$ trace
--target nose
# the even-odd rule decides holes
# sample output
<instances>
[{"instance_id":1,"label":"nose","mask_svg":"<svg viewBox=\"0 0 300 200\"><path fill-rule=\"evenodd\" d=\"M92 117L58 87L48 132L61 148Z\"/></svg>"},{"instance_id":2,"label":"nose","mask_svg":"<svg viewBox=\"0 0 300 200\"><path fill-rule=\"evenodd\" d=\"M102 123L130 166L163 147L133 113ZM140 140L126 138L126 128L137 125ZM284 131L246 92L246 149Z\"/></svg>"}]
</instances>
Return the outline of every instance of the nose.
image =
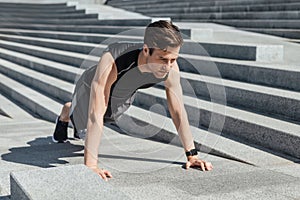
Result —
<instances>
[{"instance_id":1,"label":"nose","mask_svg":"<svg viewBox=\"0 0 300 200\"><path fill-rule=\"evenodd\" d=\"M172 63L170 61L168 62L163 66L163 70L168 71L170 71Z\"/></svg>"}]
</instances>

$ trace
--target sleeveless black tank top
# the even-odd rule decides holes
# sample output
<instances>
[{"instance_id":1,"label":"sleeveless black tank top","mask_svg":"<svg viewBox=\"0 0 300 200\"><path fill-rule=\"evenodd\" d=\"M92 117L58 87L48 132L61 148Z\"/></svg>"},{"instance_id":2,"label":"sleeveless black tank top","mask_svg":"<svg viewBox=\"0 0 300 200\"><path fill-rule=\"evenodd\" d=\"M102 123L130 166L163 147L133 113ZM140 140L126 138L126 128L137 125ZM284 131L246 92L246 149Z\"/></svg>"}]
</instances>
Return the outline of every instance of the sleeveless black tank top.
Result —
<instances>
[{"instance_id":1,"label":"sleeveless black tank top","mask_svg":"<svg viewBox=\"0 0 300 200\"><path fill-rule=\"evenodd\" d=\"M168 75L161 79L156 78L152 73L142 73L137 66L138 56L142 49L143 45L142 43L125 42L117 42L109 45L102 53L110 52L114 59L117 69L117 80L111 85L109 100L107 110L104 116L104 122L106 123L113 122L125 112L133 102L136 93L138 89L148 88L158 83L167 79ZM77 82L73 96L71 112L71 116L73 123L77 130L85 130L87 123L90 92L90 88L97 66L96 64L85 71Z\"/></svg>"}]
</instances>

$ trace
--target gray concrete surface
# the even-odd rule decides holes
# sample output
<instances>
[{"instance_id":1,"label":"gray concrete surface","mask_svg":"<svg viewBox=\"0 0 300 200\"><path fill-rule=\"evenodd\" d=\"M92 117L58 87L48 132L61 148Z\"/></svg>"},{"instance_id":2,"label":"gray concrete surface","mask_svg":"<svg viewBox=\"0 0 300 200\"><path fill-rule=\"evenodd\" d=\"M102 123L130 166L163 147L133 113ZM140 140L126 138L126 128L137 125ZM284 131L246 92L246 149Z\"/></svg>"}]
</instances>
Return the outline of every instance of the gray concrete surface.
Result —
<instances>
[{"instance_id":1,"label":"gray concrete surface","mask_svg":"<svg viewBox=\"0 0 300 200\"><path fill-rule=\"evenodd\" d=\"M284 10L288 11L299 10L300 3L296 2L294 3L284 3L268 4L268 6L261 4L257 3L256 5L249 5L245 6L241 5L220 6L220 5L215 6L203 7L202 6L196 7L174 7L167 9L170 14L175 12L186 13L195 13L199 12L203 13L216 12L240 12L245 11L243 12L256 11L284 11ZM140 12L145 13L151 16L152 14L165 13L165 9L163 8L156 8L154 9L139 9Z\"/></svg>"},{"instance_id":2,"label":"gray concrete surface","mask_svg":"<svg viewBox=\"0 0 300 200\"><path fill-rule=\"evenodd\" d=\"M44 43L41 46L56 48L84 53L90 53L95 47L99 47L99 44L104 44L108 42L125 40L128 41L138 41L142 42L143 37L139 36L132 36L131 34L138 31L133 30L128 36L126 32L115 36L111 39L111 35L104 34L76 33L48 31L40 31L4 29L0 29L2 33L0 37L5 40L16 42L28 43L40 46L40 43ZM224 42L215 43L213 42L205 42L205 37L201 37L201 44L196 43L195 40L187 40L181 48L181 53L198 55L216 57L244 60L253 60L261 62L279 62L283 60L284 52L282 45L270 44L265 44ZM64 47L61 47L61 41L47 40L36 39L35 37L42 37L51 39L55 39L71 41L76 41L75 43L65 42ZM34 37L33 39L20 36L6 36L5 34L20 35ZM93 43L93 45L87 44L87 45L77 43L77 41L83 42L89 43ZM82 45L87 46L82 49ZM55 43L60 43L59 45L55 45Z\"/></svg>"},{"instance_id":3,"label":"gray concrete surface","mask_svg":"<svg viewBox=\"0 0 300 200\"><path fill-rule=\"evenodd\" d=\"M99 166L112 172L113 178L107 183L132 199L197 199L201 198L212 199L295 199L299 198L300 194L297 189L300 185L300 179L296 172L299 170L299 164L287 163L276 164L268 167L256 167L204 153L199 153L201 158L213 163L215 169L210 172L203 172L197 169L186 170L181 167L186 163L182 148L171 145L124 135L106 127L99 151ZM14 174L30 172L36 172L40 169L49 168L54 171L56 166L66 174L68 168L83 162L83 141L70 140L68 144L52 144L50 137L54 128L54 124L31 118L27 120L6 119L5 124L1 123L1 133L6 135L0 139L1 147L0 176L1 200L9 198L10 190L9 174L13 172ZM8 111L10 114L21 110L6 99L6 105L10 104L15 110ZM57 184L56 180L48 182L50 184ZM22 127L22 133L20 136L20 127ZM80 191L86 191L83 186ZM66 190L72 189L66 186ZM98 187L94 185L94 189Z\"/></svg>"},{"instance_id":4,"label":"gray concrete surface","mask_svg":"<svg viewBox=\"0 0 300 200\"><path fill-rule=\"evenodd\" d=\"M297 20L299 17L299 10L300 2L297 0L285 1L281 0L259 1L204 1L200 2L190 1L173 1L170 7L170 1L165 1L163 0L158 2L144 1L139 1L137 2L128 0L130 1L112 1L107 4L125 9L137 12L154 17L171 17L173 21L206 22L212 22L247 29L253 29L254 32L264 33L284 37L290 39L291 42L298 42L294 39L299 39L299 35L296 30L291 33L288 29L299 29L299 24ZM286 29L285 31L281 30L271 31L275 28L278 29Z\"/></svg>"},{"instance_id":5,"label":"gray concrete surface","mask_svg":"<svg viewBox=\"0 0 300 200\"><path fill-rule=\"evenodd\" d=\"M51 168L26 171L13 172L10 174L11 194L10 199L15 200L38 200L42 199L47 200L61 199L68 200L72 200L76 199L81 200L91 199L89 200L108 199L130 199L125 194L119 191L114 187L103 180L98 178L100 177L82 163L78 165L70 165L68 166Z\"/></svg>"},{"instance_id":6,"label":"gray concrete surface","mask_svg":"<svg viewBox=\"0 0 300 200\"><path fill-rule=\"evenodd\" d=\"M121 130L114 127L106 127L99 153L99 165L112 171L114 178L109 181L111 185L133 199L197 199L201 198L212 199L299 199L299 184L299 159L294 158L298 156L299 124L280 117L274 115L272 106L290 99L298 99L299 85L299 68L298 45L289 43L277 37L268 37L236 30L231 27L213 24L180 23L180 28L199 30L197 40L202 46L216 50L212 57L200 56L198 52L182 52L182 57L201 68L205 76L198 75L191 65L181 67L183 78L194 79L196 87L204 87L199 93L205 92L204 82L197 86L199 77L205 78L210 85L222 77L229 96L236 100L241 99L249 103L248 95L254 100L270 102L264 109L271 108L272 113L262 115L263 110L245 109L237 102L224 108L219 102L211 102L206 99L193 99L185 93L184 99L192 122L199 123L191 127L197 148L201 150L200 157L213 163L216 168L211 172L205 173L195 169L185 171L182 167L186 160L174 126L169 118L158 115L165 108L165 98L161 89L153 88L139 92L137 101L141 106L132 106L127 115L133 117L138 126L123 126ZM54 124L36 119L26 112L53 122L61 108L61 104L70 98L73 80L84 70L78 68L85 59L87 66L99 61L99 55L87 57L88 49L95 47L90 38L111 37L113 33L133 27L145 26L152 19L129 20L63 19L58 21L45 19L20 19L21 15L14 19L14 23L8 23L3 18L3 26L7 25L16 29L3 30L0 42L1 72L6 75L0 74L0 90L14 102L0 96L0 111L10 116L0 115L0 127L2 137L0 137L0 199L8 199L10 194L9 173L47 168L70 166L83 163L83 141L71 139L73 130L69 130L70 141L65 144L53 144L51 140ZM271 62L237 60L244 54L256 53L259 46L282 46L282 60ZM225 50L236 57L218 58L218 50ZM79 33L88 24L97 34ZM224 132L220 133L223 127L219 126L224 112L226 117ZM66 13L73 13L77 16L82 15L73 8L65 9ZM295 113L296 121L298 109L287 108L281 112L292 110L287 115ZM256 0L249 0L237 3L255 5ZM107 35L96 32L103 26L109 26L105 29ZM27 14L38 10L27 4ZM195 105L200 105L201 119L193 118L200 109ZM157 100L161 105L147 110ZM232 4L232 1L223 1L221 5ZM218 124L214 123L210 124L211 118L218 120ZM210 71L213 65L219 74ZM67 30L72 26L76 27L73 32ZM22 11L26 17L26 5ZM129 135L123 134L127 127ZM61 15L63 12L56 12L55 16ZM295 151L294 157L287 155ZM282 0L272 0L279 4ZM200 5L210 5L207 1ZM30 35L19 36L25 32ZM36 26L34 32L30 27ZM272 87L269 91L265 85ZM271 142L267 145L260 142ZM263 0L267 4L271 0ZM55 83L59 83L60 87L56 87ZM21 30L22 25L27 31ZM13 7L8 14L14 11ZM47 30L43 32L39 28Z\"/></svg>"}]
</instances>

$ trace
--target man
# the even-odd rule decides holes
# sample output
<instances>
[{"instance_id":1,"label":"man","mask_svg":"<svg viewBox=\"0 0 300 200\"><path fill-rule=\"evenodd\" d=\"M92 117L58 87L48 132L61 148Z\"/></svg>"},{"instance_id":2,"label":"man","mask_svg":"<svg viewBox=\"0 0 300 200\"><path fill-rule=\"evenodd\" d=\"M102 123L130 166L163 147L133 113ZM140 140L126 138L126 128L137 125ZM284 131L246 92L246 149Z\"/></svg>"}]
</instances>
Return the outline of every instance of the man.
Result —
<instances>
[{"instance_id":1,"label":"man","mask_svg":"<svg viewBox=\"0 0 300 200\"><path fill-rule=\"evenodd\" d=\"M105 180L112 176L110 172L99 168L98 165L98 150L103 129L104 123L115 123L133 102L135 93L139 89L150 87L164 80L165 85L168 105L173 122L178 132L185 151L187 156L186 168L192 167L199 167L204 171L213 169L212 164L199 159L197 155L189 125L187 114L184 107L180 82L179 68L177 62L178 55L183 42L179 29L170 22L161 20L148 25L145 31L144 39L144 43L130 43L122 42L110 44L103 53L98 65L90 68L85 71L77 83L75 89L72 101L65 104L60 115L57 120L56 128L53 137L53 142L65 142L67 139L67 129L68 123L71 119L74 129L74 137L80 137L86 133L84 155L84 163L91 169Z\"/></svg>"}]
</instances>

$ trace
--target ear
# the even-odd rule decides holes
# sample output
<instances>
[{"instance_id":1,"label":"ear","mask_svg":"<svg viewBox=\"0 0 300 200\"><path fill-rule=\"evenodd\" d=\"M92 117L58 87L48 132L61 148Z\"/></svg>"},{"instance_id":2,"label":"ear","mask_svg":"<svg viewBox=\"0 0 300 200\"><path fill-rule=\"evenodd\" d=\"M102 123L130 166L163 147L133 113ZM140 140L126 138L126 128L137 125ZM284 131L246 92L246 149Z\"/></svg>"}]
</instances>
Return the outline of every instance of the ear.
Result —
<instances>
[{"instance_id":1,"label":"ear","mask_svg":"<svg viewBox=\"0 0 300 200\"><path fill-rule=\"evenodd\" d=\"M149 56L149 52L150 54L149 49L146 43L145 45L144 43L143 48L143 52L144 56L147 56L145 57Z\"/></svg>"}]
</instances>

